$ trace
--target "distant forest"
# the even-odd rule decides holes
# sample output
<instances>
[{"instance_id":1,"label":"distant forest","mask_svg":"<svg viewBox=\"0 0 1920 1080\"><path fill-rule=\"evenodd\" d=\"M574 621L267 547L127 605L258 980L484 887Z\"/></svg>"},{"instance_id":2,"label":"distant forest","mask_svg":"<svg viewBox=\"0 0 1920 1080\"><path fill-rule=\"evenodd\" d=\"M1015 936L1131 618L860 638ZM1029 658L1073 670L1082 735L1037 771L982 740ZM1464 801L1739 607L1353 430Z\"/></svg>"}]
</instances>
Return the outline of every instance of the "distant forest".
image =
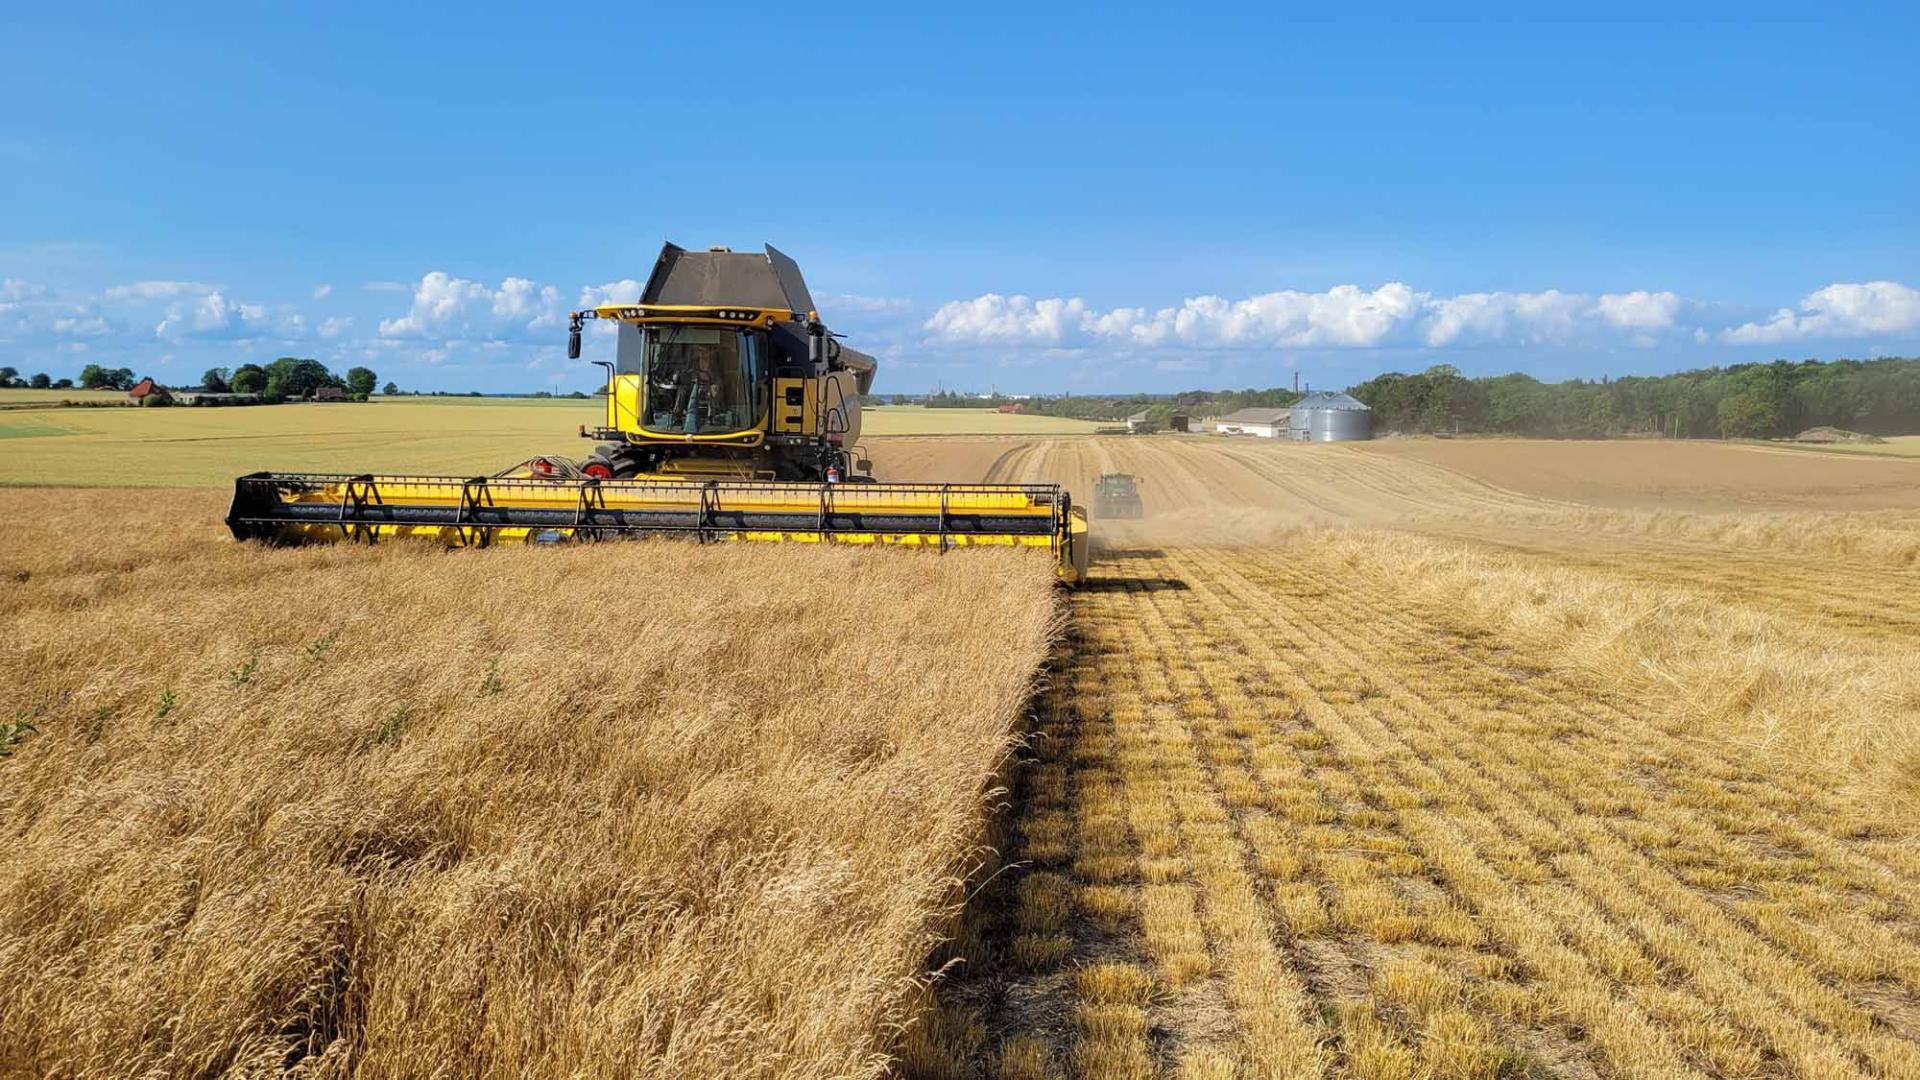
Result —
<instances>
[{"instance_id":1,"label":"distant forest","mask_svg":"<svg viewBox=\"0 0 1920 1080\"><path fill-rule=\"evenodd\" d=\"M1418 374L1386 373L1348 390L1372 408L1375 432L1491 432L1554 437L1584 437L1652 433L1674 436L1783 437L1820 425L1879 435L1920 433L1920 359L1883 359L1755 363L1685 371L1672 375L1544 383L1523 374L1467 379L1451 366L1436 366Z\"/></svg>"},{"instance_id":2,"label":"distant forest","mask_svg":"<svg viewBox=\"0 0 1920 1080\"><path fill-rule=\"evenodd\" d=\"M1684 371L1668 375L1544 383L1522 373L1470 379L1451 366L1439 365L1417 374L1387 373L1349 388L1349 392L1372 407L1375 432L1428 433L1503 433L1551 437L1594 437L1659 433L1674 437L1785 437L1821 425L1878 435L1920 434L1920 358L1887 358L1869 360L1777 361ZM1220 415L1245 407L1285 407L1300 396L1283 388L1160 394L1042 396L1019 401L1029 413L1115 421L1145 410L1160 427L1177 410L1201 417ZM930 407L989 408L1015 401L1007 396L978 397L943 392L920 400Z\"/></svg>"}]
</instances>

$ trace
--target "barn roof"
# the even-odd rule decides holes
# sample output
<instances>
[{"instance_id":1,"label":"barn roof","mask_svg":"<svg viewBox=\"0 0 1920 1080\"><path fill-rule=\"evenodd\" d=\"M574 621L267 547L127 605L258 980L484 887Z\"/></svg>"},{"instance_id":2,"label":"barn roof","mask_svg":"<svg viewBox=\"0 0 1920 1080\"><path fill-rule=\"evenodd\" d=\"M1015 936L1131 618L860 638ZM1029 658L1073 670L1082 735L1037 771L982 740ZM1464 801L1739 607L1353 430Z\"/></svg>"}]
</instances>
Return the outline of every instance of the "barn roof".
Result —
<instances>
[{"instance_id":1,"label":"barn roof","mask_svg":"<svg viewBox=\"0 0 1920 1080\"><path fill-rule=\"evenodd\" d=\"M1275 408L1247 407L1219 417L1215 423L1240 424L1276 424L1287 420L1291 410L1287 408Z\"/></svg>"}]
</instances>

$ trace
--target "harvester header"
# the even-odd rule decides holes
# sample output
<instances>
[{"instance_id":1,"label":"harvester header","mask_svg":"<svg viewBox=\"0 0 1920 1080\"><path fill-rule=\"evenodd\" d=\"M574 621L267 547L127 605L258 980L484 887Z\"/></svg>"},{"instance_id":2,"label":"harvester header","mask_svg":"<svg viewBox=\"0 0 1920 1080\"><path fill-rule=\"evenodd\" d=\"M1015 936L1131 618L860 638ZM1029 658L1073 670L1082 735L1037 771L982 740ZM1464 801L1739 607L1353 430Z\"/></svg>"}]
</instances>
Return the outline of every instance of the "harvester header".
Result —
<instances>
[{"instance_id":1,"label":"harvester header","mask_svg":"<svg viewBox=\"0 0 1920 1080\"><path fill-rule=\"evenodd\" d=\"M569 356L580 358L586 320L611 321L616 331L614 359L593 361L606 370L605 423L579 431L599 445L583 460L542 456L486 478L258 473L238 478L227 524L237 538L303 542L421 537L460 547L661 533L708 541L767 540L931 547L999 546L1047 549L1063 581L1080 581L1089 557L1085 514L1058 485L880 483L860 446L860 397L870 391L878 366L873 357L843 345L822 319L795 261L769 246L761 256L718 248L696 253L666 243L637 302L594 306L570 314Z\"/></svg>"}]
</instances>

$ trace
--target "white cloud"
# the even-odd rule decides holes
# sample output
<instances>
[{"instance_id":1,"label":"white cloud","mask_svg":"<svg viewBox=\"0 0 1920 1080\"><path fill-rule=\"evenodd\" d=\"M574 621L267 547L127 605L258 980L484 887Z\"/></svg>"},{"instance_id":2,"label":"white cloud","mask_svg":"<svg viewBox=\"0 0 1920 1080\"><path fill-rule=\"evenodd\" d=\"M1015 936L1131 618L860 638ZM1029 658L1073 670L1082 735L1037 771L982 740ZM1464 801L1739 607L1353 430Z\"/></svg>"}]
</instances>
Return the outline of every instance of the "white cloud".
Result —
<instances>
[{"instance_id":1,"label":"white cloud","mask_svg":"<svg viewBox=\"0 0 1920 1080\"><path fill-rule=\"evenodd\" d=\"M579 309L584 309L602 306L638 303L644 284L634 279L623 279L596 286L582 287L579 296Z\"/></svg>"},{"instance_id":2,"label":"white cloud","mask_svg":"<svg viewBox=\"0 0 1920 1080\"><path fill-rule=\"evenodd\" d=\"M426 273L414 288L412 305L407 315L380 321L377 332L385 338L431 338L480 341L538 337L561 326L565 313L557 289L521 278L507 277L496 290L482 283L454 277L440 270Z\"/></svg>"},{"instance_id":3,"label":"white cloud","mask_svg":"<svg viewBox=\"0 0 1920 1080\"><path fill-rule=\"evenodd\" d=\"M339 338L353 325L354 321L351 317L336 317L325 318L318 329L318 336L324 340L334 340Z\"/></svg>"},{"instance_id":4,"label":"white cloud","mask_svg":"<svg viewBox=\"0 0 1920 1080\"><path fill-rule=\"evenodd\" d=\"M1040 299L991 293L942 305L922 326L932 342L1017 345L1116 344L1145 348L1176 346L1200 348L1369 348L1399 346L1545 345L1630 332L1635 344L1652 344L1658 334L1673 328L1684 303L1675 293L1642 291L1592 296L1551 290L1531 293L1492 292L1437 298L1398 281L1370 289L1348 284L1318 292L1278 291L1235 300L1210 295L1191 298L1170 307L1093 309L1080 299Z\"/></svg>"},{"instance_id":5,"label":"white cloud","mask_svg":"<svg viewBox=\"0 0 1920 1080\"><path fill-rule=\"evenodd\" d=\"M218 292L218 286L197 282L162 280L146 280L108 288L104 295L108 300L119 301L152 302L188 296L202 296Z\"/></svg>"},{"instance_id":6,"label":"white cloud","mask_svg":"<svg viewBox=\"0 0 1920 1080\"><path fill-rule=\"evenodd\" d=\"M823 316L829 317L836 313L845 312L869 315L900 314L911 310L913 303L911 299L903 298L866 296L850 294L822 294L815 299L822 307Z\"/></svg>"},{"instance_id":7,"label":"white cloud","mask_svg":"<svg viewBox=\"0 0 1920 1080\"><path fill-rule=\"evenodd\" d=\"M322 300L328 298L333 291L333 286L328 283L322 283L314 287L312 295L315 300Z\"/></svg>"},{"instance_id":8,"label":"white cloud","mask_svg":"<svg viewBox=\"0 0 1920 1080\"><path fill-rule=\"evenodd\" d=\"M1586 296L1550 290L1538 293L1476 293L1429 301L1421 339L1431 347L1506 343L1532 345L1570 340L1579 328L1582 315L1594 307Z\"/></svg>"},{"instance_id":9,"label":"white cloud","mask_svg":"<svg viewBox=\"0 0 1920 1080\"><path fill-rule=\"evenodd\" d=\"M1370 291L1351 285L1338 286L1317 294L1282 290L1232 302L1213 295L1188 299L1179 307L1147 312L1144 308L1116 309L1091 319L1089 327L1096 336L1152 345L1170 341L1203 346L1308 346L1367 347L1380 344L1416 313L1420 296L1402 283L1390 283Z\"/></svg>"},{"instance_id":10,"label":"white cloud","mask_svg":"<svg viewBox=\"0 0 1920 1080\"><path fill-rule=\"evenodd\" d=\"M1610 324L1618 328L1644 331L1659 331L1671 328L1677 320L1683 301L1677 294L1669 291L1655 292L1636 291L1622 294L1602 294L1595 303L1596 312Z\"/></svg>"},{"instance_id":11,"label":"white cloud","mask_svg":"<svg viewBox=\"0 0 1920 1080\"><path fill-rule=\"evenodd\" d=\"M1805 338L1856 337L1877 334L1920 332L1920 289L1887 280L1862 283L1836 283L1811 293L1802 300L1799 312L1783 307L1765 322L1749 322L1722 332L1720 336L1728 342L1743 344L1770 343Z\"/></svg>"},{"instance_id":12,"label":"white cloud","mask_svg":"<svg viewBox=\"0 0 1920 1080\"><path fill-rule=\"evenodd\" d=\"M1083 332L1092 314L1081 299L1034 299L1021 295L1005 296L989 293L971 300L950 302L941 306L923 326L937 339L951 342L1012 343L1060 343L1070 331Z\"/></svg>"},{"instance_id":13,"label":"white cloud","mask_svg":"<svg viewBox=\"0 0 1920 1080\"><path fill-rule=\"evenodd\" d=\"M44 287L16 279L8 278L0 280L0 303L10 304L45 297L49 291Z\"/></svg>"},{"instance_id":14,"label":"white cloud","mask_svg":"<svg viewBox=\"0 0 1920 1080\"><path fill-rule=\"evenodd\" d=\"M10 278L0 281L0 342L51 338L73 343L73 339L106 337L118 329L103 311L96 298L88 296L59 296L45 286Z\"/></svg>"},{"instance_id":15,"label":"white cloud","mask_svg":"<svg viewBox=\"0 0 1920 1080\"><path fill-rule=\"evenodd\" d=\"M164 316L154 329L155 336L166 340L177 340L188 337L244 339L262 337L275 332L294 337L304 328L304 320L295 312L275 323L264 305L232 301L217 289L189 302L184 301L169 305Z\"/></svg>"}]
</instances>

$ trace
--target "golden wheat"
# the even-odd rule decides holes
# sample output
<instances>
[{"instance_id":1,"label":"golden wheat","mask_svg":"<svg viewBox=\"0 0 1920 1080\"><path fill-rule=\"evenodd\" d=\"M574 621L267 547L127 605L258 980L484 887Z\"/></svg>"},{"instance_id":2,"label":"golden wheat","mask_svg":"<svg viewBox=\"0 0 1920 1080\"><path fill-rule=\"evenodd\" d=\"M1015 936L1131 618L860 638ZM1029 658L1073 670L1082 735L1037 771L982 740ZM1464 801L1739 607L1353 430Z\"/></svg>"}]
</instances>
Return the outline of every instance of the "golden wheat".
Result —
<instances>
[{"instance_id":1,"label":"golden wheat","mask_svg":"<svg viewBox=\"0 0 1920 1080\"><path fill-rule=\"evenodd\" d=\"M218 499L196 493L0 492L0 708L11 753L0 760L0 907L0 1074L73 1076L206 1075L294 1069L313 1076L878 1075L919 1010L922 965L980 855L981 820L1056 619L1046 560L648 543L446 553L409 545L269 551L218 536ZM901 1056L966 1060L983 1037L962 1010L914 1027ZM1075 896L1064 880L1046 892L1040 922L1054 927Z\"/></svg>"}]
</instances>

